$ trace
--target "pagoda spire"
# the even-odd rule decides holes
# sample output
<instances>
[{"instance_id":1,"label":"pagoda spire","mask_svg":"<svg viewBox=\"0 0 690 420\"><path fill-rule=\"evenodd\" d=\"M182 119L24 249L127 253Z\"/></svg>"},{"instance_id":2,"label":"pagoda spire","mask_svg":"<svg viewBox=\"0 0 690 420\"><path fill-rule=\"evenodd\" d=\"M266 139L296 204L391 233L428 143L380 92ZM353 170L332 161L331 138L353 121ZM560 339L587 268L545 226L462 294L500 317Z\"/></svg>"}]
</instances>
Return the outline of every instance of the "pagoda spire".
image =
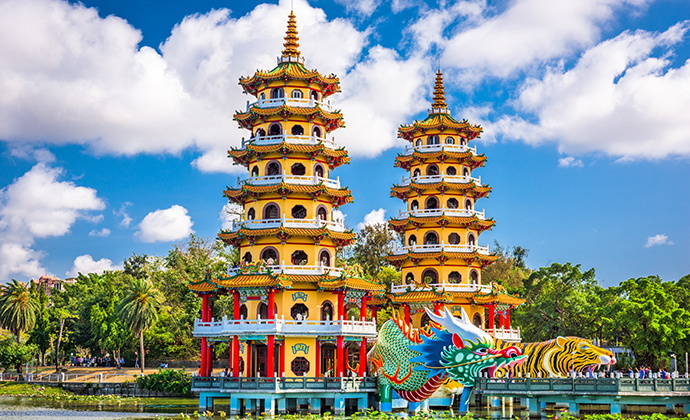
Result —
<instances>
[{"instance_id":1,"label":"pagoda spire","mask_svg":"<svg viewBox=\"0 0 690 420\"><path fill-rule=\"evenodd\" d=\"M296 24L295 16L292 9L288 21L288 25L286 34L285 38L284 49L282 53L282 57L300 57L300 53L298 49L299 45L299 39Z\"/></svg>"},{"instance_id":2,"label":"pagoda spire","mask_svg":"<svg viewBox=\"0 0 690 420\"><path fill-rule=\"evenodd\" d=\"M446 101L443 81L443 77L442 73L440 69L437 70L436 76L434 92L434 101L432 105L432 109L446 109L447 107Z\"/></svg>"}]
</instances>

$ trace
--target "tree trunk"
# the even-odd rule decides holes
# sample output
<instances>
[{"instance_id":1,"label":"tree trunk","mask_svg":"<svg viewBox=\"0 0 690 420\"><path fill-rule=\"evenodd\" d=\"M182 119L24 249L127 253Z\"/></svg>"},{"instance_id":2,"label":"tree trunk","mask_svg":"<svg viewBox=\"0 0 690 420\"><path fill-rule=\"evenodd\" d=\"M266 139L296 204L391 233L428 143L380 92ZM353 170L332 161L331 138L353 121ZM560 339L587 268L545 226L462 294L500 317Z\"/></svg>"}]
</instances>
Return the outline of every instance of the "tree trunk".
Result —
<instances>
[{"instance_id":1,"label":"tree trunk","mask_svg":"<svg viewBox=\"0 0 690 420\"><path fill-rule=\"evenodd\" d=\"M21 344L21 330L17 330L16 333L16 342L17 344Z\"/></svg>"},{"instance_id":2,"label":"tree trunk","mask_svg":"<svg viewBox=\"0 0 690 420\"><path fill-rule=\"evenodd\" d=\"M114 355L116 359L116 363L117 369L121 369L121 361L120 363L121 358L120 356L121 352L119 348L115 350L114 351Z\"/></svg>"},{"instance_id":3,"label":"tree trunk","mask_svg":"<svg viewBox=\"0 0 690 420\"><path fill-rule=\"evenodd\" d=\"M64 324L66 319L62 319L60 323L60 328L57 342L55 356L54 354L56 372L58 372L60 367L59 358L59 353Z\"/></svg>"},{"instance_id":4,"label":"tree trunk","mask_svg":"<svg viewBox=\"0 0 690 420\"><path fill-rule=\"evenodd\" d=\"M140 364L141 373L143 376L144 372L144 366L145 360L144 349L143 334L143 330L139 332L140 342L140 353L141 357Z\"/></svg>"}]
</instances>

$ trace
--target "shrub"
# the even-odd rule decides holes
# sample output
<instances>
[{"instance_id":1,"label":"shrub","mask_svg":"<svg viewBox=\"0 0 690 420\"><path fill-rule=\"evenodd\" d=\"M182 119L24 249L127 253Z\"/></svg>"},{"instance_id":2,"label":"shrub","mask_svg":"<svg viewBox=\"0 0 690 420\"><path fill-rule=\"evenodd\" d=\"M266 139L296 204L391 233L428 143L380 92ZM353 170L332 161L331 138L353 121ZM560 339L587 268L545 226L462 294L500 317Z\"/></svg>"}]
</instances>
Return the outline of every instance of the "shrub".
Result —
<instances>
[{"instance_id":1,"label":"shrub","mask_svg":"<svg viewBox=\"0 0 690 420\"><path fill-rule=\"evenodd\" d=\"M141 388L153 391L160 391L178 394L188 394L191 387L191 376L182 369L181 370L167 369L159 369L157 373L150 374L142 376L136 378L137 385Z\"/></svg>"}]
</instances>

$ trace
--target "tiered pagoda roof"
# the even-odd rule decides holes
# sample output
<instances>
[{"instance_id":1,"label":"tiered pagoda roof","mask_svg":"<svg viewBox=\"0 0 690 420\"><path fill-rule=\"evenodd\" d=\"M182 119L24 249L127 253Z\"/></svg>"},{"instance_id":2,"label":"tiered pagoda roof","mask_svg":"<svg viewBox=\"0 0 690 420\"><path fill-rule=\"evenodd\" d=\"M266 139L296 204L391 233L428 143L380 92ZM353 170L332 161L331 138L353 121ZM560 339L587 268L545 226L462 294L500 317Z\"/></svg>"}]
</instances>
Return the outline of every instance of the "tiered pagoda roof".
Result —
<instances>
[{"instance_id":1,"label":"tiered pagoda roof","mask_svg":"<svg viewBox=\"0 0 690 420\"><path fill-rule=\"evenodd\" d=\"M235 231L221 231L218 237L228 244L239 247L243 239L248 239L250 244L253 245L258 237L266 236L276 237L283 242L294 236L309 237L318 243L325 238L330 238L339 248L352 244L356 238L356 234L351 231L341 232L329 230L328 228L286 228L282 226L278 228L262 229L249 229L241 228Z\"/></svg>"},{"instance_id":2,"label":"tiered pagoda roof","mask_svg":"<svg viewBox=\"0 0 690 420\"><path fill-rule=\"evenodd\" d=\"M474 262L478 262L483 266L490 265L498 259L498 255L494 254L487 255L477 252L476 250L471 252L449 252L444 250L432 252L414 252L409 249L407 253L390 255L386 256L386 259L393 264L400 267L404 262L409 260L416 264L425 259L436 259L441 265L451 259L464 260L468 265Z\"/></svg>"},{"instance_id":3,"label":"tiered pagoda roof","mask_svg":"<svg viewBox=\"0 0 690 420\"><path fill-rule=\"evenodd\" d=\"M350 159L347 152L344 147L337 149L328 149L324 144L308 145L292 144L285 142L273 145L257 145L250 143L246 144L243 148L239 149L234 148L228 151L228 155L238 164L246 166L255 159L261 158L267 154L278 153L285 157L295 153L302 153L310 155L312 157L321 156L327 158L330 169L349 163Z\"/></svg>"},{"instance_id":4,"label":"tiered pagoda roof","mask_svg":"<svg viewBox=\"0 0 690 420\"><path fill-rule=\"evenodd\" d=\"M452 191L467 195L476 198L487 197L492 188L485 184L480 186L473 183L450 183L443 181L434 183L424 183L410 182L409 185L394 185L391 189L391 197L399 198L405 200L413 196L420 195L426 191L435 190L442 194L448 191Z\"/></svg>"},{"instance_id":5,"label":"tiered pagoda roof","mask_svg":"<svg viewBox=\"0 0 690 420\"><path fill-rule=\"evenodd\" d=\"M294 185L282 182L277 184L267 185L254 185L244 184L237 189L229 188L224 191L224 195L231 201L238 204L243 204L249 200L259 198L262 194L273 193L286 197L293 193L306 194L315 199L323 196L328 197L336 208L342 205L352 202L353 198L351 192L348 188L333 189L322 184L316 185Z\"/></svg>"},{"instance_id":6,"label":"tiered pagoda roof","mask_svg":"<svg viewBox=\"0 0 690 420\"><path fill-rule=\"evenodd\" d=\"M234 118L239 124L243 128L250 130L256 125L255 121L270 116L279 116L283 118L287 118L291 116L303 116L312 119L319 117L324 121L324 126L327 133L344 126L344 122L342 114L338 111L334 112L328 112L324 110L317 104L313 107L293 107L285 104L277 107L267 108L252 107L248 110L243 112L239 111L236 112Z\"/></svg>"},{"instance_id":7,"label":"tiered pagoda roof","mask_svg":"<svg viewBox=\"0 0 690 420\"><path fill-rule=\"evenodd\" d=\"M469 167L473 170L484 165L486 161L486 156L482 154L478 155L474 155L471 151L461 152L456 152L444 150L427 152L415 150L414 152L408 155L398 153L394 165L405 170L410 170L411 167L416 161L423 164L427 159L437 159L442 162L451 159L457 159L460 163Z\"/></svg>"},{"instance_id":8,"label":"tiered pagoda roof","mask_svg":"<svg viewBox=\"0 0 690 420\"><path fill-rule=\"evenodd\" d=\"M411 215L407 217L399 219L390 219L388 222L389 226L398 233L404 232L409 225L418 228L426 224L432 224L438 226L445 226L452 224L459 227L476 229L481 232L492 228L496 223L493 219L483 220L474 215L470 217L453 217L444 215L429 217L420 217Z\"/></svg>"}]
</instances>

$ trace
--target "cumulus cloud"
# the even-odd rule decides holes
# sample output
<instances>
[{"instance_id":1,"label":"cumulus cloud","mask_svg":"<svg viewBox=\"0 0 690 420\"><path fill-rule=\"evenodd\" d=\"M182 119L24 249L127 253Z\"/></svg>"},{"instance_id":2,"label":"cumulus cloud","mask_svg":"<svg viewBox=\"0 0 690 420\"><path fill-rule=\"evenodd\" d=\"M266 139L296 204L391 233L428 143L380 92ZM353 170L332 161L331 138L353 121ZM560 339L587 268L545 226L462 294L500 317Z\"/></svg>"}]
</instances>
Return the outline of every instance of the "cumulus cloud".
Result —
<instances>
[{"instance_id":1,"label":"cumulus cloud","mask_svg":"<svg viewBox=\"0 0 690 420\"><path fill-rule=\"evenodd\" d=\"M123 268L122 264L118 265L114 265L110 259L105 258L95 261L91 255L87 254L76 257L72 269L65 274L72 277L76 276L80 273L85 275L91 273L101 274L105 271L113 271L120 270Z\"/></svg>"},{"instance_id":2,"label":"cumulus cloud","mask_svg":"<svg viewBox=\"0 0 690 420\"><path fill-rule=\"evenodd\" d=\"M474 2L474 8L481 7L485 13L473 19L461 23L445 44L443 59L444 65L460 70L461 79L482 79L488 75L504 78L512 75L517 71L544 61L570 55L597 42L599 38L602 24L613 18L616 11L626 6L643 6L651 0L581 0L569 2L555 2L551 0L519 0L510 3L508 8L493 16L489 16L495 9L485 7L484 2ZM460 11L447 10L458 17ZM454 20L445 18L444 25Z\"/></svg>"},{"instance_id":3,"label":"cumulus cloud","mask_svg":"<svg viewBox=\"0 0 690 420\"><path fill-rule=\"evenodd\" d=\"M377 210L373 210L364 216L364 220L357 225L357 229L362 229L366 226L378 224L385 223L385 215L386 211L384 208L380 208Z\"/></svg>"},{"instance_id":4,"label":"cumulus cloud","mask_svg":"<svg viewBox=\"0 0 690 420\"><path fill-rule=\"evenodd\" d=\"M558 161L558 166L561 167L567 168L568 167L583 167L584 165L582 161L582 160L574 158L575 157L569 156L571 157L559 158Z\"/></svg>"},{"instance_id":5,"label":"cumulus cloud","mask_svg":"<svg viewBox=\"0 0 690 420\"><path fill-rule=\"evenodd\" d=\"M565 70L562 65L550 69L543 78L526 80L517 99L517 107L532 117L506 116L500 118L489 128L509 139L521 140L532 145L556 142L561 153L574 154L590 152L601 152L624 160L664 158L670 156L690 156L690 142L687 134L690 128L690 60L679 68L670 68L670 60L666 58L683 39L690 25L687 21L675 25L661 34L644 31L625 32L614 38L603 42L585 52L572 69ZM658 50L662 51L662 58L651 55Z\"/></svg>"},{"instance_id":6,"label":"cumulus cloud","mask_svg":"<svg viewBox=\"0 0 690 420\"><path fill-rule=\"evenodd\" d=\"M348 11L352 11L356 13L365 17L371 16L371 15L381 3L381 0L334 0L338 3L344 5ZM394 8L397 4L393 6Z\"/></svg>"},{"instance_id":7,"label":"cumulus cloud","mask_svg":"<svg viewBox=\"0 0 690 420\"><path fill-rule=\"evenodd\" d=\"M10 156L17 157L22 159L31 160L35 160L38 162L51 163L55 161L55 155L47 149L43 148L35 148L28 145L20 145L17 147L15 147L10 150Z\"/></svg>"},{"instance_id":8,"label":"cumulus cloud","mask_svg":"<svg viewBox=\"0 0 690 420\"><path fill-rule=\"evenodd\" d=\"M31 248L36 238L59 237L69 233L71 226L79 219L91 218L90 211L105 209L105 204L97 195L96 190L85 187L77 186L72 182L59 180L63 172L62 168L53 168L41 162L11 184L0 191L0 266L0 281L6 281L10 275L19 275L27 277L36 277L48 272L39 263L44 254Z\"/></svg>"},{"instance_id":9,"label":"cumulus cloud","mask_svg":"<svg viewBox=\"0 0 690 420\"><path fill-rule=\"evenodd\" d=\"M133 220L126 211L126 208L132 204L133 203L127 202L126 202L121 205L120 209L116 210L113 210L113 215L118 216L116 217L121 217L122 219L119 224L120 226L124 228L128 228Z\"/></svg>"},{"instance_id":10,"label":"cumulus cloud","mask_svg":"<svg viewBox=\"0 0 690 420\"><path fill-rule=\"evenodd\" d=\"M160 209L146 215L144 219L138 224L138 231L134 234L143 242L151 243L154 242L167 242L182 239L195 232L192 229L193 223L188 213L187 209L179 205L174 205L168 209Z\"/></svg>"},{"instance_id":11,"label":"cumulus cloud","mask_svg":"<svg viewBox=\"0 0 690 420\"><path fill-rule=\"evenodd\" d=\"M89 236L93 236L106 237L110 235L111 231L110 229L104 228L100 230L95 230L95 229L90 232L89 231Z\"/></svg>"},{"instance_id":12,"label":"cumulus cloud","mask_svg":"<svg viewBox=\"0 0 690 420\"><path fill-rule=\"evenodd\" d=\"M647 238L647 241L644 248L648 248L653 246L662 245L674 245L674 243L673 242L669 240L668 236L665 234L656 234L658 235L651 236Z\"/></svg>"}]
</instances>

